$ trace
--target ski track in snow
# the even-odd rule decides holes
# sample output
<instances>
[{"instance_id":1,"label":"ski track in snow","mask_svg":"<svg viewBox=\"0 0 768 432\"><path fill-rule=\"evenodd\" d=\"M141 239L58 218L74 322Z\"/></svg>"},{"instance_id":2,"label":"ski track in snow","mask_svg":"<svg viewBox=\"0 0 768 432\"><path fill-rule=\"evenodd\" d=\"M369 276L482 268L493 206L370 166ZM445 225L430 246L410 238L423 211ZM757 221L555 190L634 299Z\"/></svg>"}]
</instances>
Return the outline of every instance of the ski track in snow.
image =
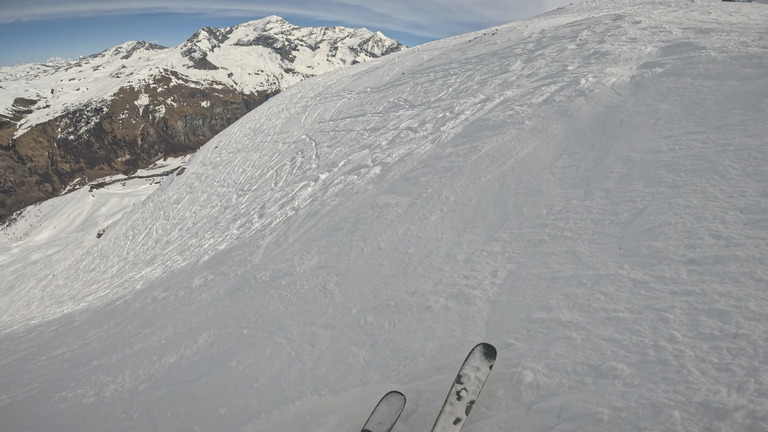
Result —
<instances>
[{"instance_id":1,"label":"ski track in snow","mask_svg":"<svg viewBox=\"0 0 768 432\"><path fill-rule=\"evenodd\" d=\"M427 430L464 355L477 341L490 341L500 350L497 362L464 431L768 430L768 178L766 171L768 124L768 6L757 4L647 0L635 2L594 1L561 9L533 19L429 44L299 83L262 105L203 147L185 169L110 224L100 240L86 226L81 237L40 237L34 246L8 240L1 248L0 419L9 430L153 430L334 431L359 429L376 401L393 387L409 397L395 432Z\"/></svg>"}]
</instances>

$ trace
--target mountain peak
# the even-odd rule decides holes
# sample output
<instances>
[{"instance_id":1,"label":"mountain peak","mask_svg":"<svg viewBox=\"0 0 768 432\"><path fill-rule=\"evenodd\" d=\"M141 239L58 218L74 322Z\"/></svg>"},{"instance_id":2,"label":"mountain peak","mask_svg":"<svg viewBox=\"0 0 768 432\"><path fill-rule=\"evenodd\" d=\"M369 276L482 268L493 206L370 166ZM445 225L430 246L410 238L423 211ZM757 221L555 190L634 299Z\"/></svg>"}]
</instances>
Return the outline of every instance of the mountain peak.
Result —
<instances>
[{"instance_id":1,"label":"mountain peak","mask_svg":"<svg viewBox=\"0 0 768 432\"><path fill-rule=\"evenodd\" d=\"M299 27L276 15L271 15L266 17L242 23L222 30L233 33L252 31L260 33L269 32L280 32Z\"/></svg>"},{"instance_id":2,"label":"mountain peak","mask_svg":"<svg viewBox=\"0 0 768 432\"><path fill-rule=\"evenodd\" d=\"M215 70L219 68L219 64L208 56L222 46L259 47L269 49L276 57L276 61L292 64L300 57L321 59L321 53L326 51L325 59L346 64L356 63L404 49L402 44L379 33L374 33L364 28L328 27L302 27L294 25L275 14L258 20L254 20L231 27L223 28L206 27L198 31L181 46L183 56L191 60L191 68L205 70Z\"/></svg>"},{"instance_id":3,"label":"mountain peak","mask_svg":"<svg viewBox=\"0 0 768 432\"><path fill-rule=\"evenodd\" d=\"M132 57L137 52L157 51L166 49L168 48L154 43L143 41L136 41L130 40L96 54L85 58L90 59L109 57L118 57L123 60L126 60Z\"/></svg>"},{"instance_id":4,"label":"mountain peak","mask_svg":"<svg viewBox=\"0 0 768 432\"><path fill-rule=\"evenodd\" d=\"M288 21L281 17L276 15L271 15L263 18L250 21L240 24L240 26L253 25L259 25L271 23L288 23Z\"/></svg>"}]
</instances>

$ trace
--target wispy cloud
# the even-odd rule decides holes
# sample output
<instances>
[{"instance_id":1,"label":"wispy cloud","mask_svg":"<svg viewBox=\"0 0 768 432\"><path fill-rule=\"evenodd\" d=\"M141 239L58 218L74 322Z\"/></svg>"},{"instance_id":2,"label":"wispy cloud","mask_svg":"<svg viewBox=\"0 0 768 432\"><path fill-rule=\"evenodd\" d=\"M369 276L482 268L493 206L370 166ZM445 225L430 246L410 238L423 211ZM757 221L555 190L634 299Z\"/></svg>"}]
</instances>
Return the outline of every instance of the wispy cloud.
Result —
<instances>
[{"instance_id":1,"label":"wispy cloud","mask_svg":"<svg viewBox=\"0 0 768 432\"><path fill-rule=\"evenodd\" d=\"M0 23L49 19L142 13L187 13L259 17L272 14L335 22L345 25L362 26L408 33L431 38L445 37L516 20L567 4L571 0L475 0L471 2L464 0L397 0L381 1L359 0L266 0L262 1L226 0L213 3L209 0L81 0L76 2L55 0L4 0L3 12L0 16Z\"/></svg>"}]
</instances>

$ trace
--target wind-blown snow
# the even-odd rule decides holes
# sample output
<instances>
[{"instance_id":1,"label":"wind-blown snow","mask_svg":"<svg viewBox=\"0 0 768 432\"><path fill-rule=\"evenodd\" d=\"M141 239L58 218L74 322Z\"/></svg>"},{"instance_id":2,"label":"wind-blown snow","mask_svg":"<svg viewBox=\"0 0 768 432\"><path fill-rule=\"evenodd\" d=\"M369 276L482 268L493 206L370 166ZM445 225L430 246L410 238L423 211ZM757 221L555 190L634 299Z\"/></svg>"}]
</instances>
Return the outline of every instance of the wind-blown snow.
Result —
<instances>
[{"instance_id":1,"label":"wind-blown snow","mask_svg":"<svg viewBox=\"0 0 768 432\"><path fill-rule=\"evenodd\" d=\"M762 4L643 0L630 2L595 1L554 11L537 18L422 46L296 84L251 113L200 149L181 175L171 176L152 194L123 214L101 237L35 258L22 242L5 242L0 270L0 420L8 430L155 430L334 431L359 429L378 399L391 388L407 394L409 403L394 431L428 430L467 350L481 340L495 344L499 359L463 431L767 430L768 426L768 145L768 7Z\"/></svg>"}]
</instances>

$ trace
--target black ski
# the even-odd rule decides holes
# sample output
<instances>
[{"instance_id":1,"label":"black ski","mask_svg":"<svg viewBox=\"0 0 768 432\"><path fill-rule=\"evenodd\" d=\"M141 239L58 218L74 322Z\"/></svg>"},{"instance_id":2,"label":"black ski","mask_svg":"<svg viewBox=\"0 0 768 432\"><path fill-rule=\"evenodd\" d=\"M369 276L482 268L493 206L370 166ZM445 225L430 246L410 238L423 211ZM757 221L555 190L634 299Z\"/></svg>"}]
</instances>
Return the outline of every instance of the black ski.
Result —
<instances>
[{"instance_id":1,"label":"black ski","mask_svg":"<svg viewBox=\"0 0 768 432\"><path fill-rule=\"evenodd\" d=\"M478 397L480 392L494 365L497 353L495 347L487 343L480 343L471 350L461 367L432 428L431 432L459 432L464 424Z\"/></svg>"}]
</instances>

